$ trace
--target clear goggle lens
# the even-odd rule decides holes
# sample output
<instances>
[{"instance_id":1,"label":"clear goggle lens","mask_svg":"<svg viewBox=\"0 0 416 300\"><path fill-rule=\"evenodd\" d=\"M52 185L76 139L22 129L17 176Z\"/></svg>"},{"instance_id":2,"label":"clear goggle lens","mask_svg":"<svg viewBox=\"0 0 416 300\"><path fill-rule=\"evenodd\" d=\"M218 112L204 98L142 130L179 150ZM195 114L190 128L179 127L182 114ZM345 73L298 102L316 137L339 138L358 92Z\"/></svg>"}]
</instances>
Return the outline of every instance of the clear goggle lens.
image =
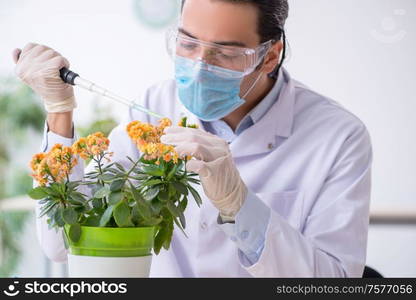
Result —
<instances>
[{"instance_id":1,"label":"clear goggle lens","mask_svg":"<svg viewBox=\"0 0 416 300\"><path fill-rule=\"evenodd\" d=\"M214 66L219 68L211 68L211 71L225 69L237 72L244 76L253 72L265 56L273 41L271 40L259 45L256 49L220 45L213 43L201 41L187 36L179 32L175 29L168 32L166 38L167 49L170 56L174 59L178 56L198 62L203 62L206 67Z\"/></svg>"}]
</instances>

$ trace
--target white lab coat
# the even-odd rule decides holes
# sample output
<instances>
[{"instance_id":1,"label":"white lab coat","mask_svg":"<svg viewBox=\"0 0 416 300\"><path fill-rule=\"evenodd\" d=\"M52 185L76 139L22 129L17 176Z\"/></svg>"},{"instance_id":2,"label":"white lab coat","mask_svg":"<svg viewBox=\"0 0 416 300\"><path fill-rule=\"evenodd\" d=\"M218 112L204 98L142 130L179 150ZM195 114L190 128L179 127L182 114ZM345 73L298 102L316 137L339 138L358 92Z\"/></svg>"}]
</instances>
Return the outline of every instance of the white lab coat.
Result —
<instances>
[{"instance_id":1,"label":"white lab coat","mask_svg":"<svg viewBox=\"0 0 416 300\"><path fill-rule=\"evenodd\" d=\"M159 277L349 277L361 277L366 259L366 252L369 212L372 151L369 134L360 120L335 102L316 93L291 78L287 72L283 70L284 84L278 100L260 121L240 134L229 146L244 183L272 210L266 233L264 248L258 261L253 265L245 265L235 244L223 231L217 223L218 212L205 196L202 187L198 188L203 199L203 204L200 209L190 200L186 214L188 239L179 230L175 230L171 248L154 257L150 276ZM170 118L177 124L181 116L187 115L191 122L199 123L197 118L185 109L178 99L174 80L152 86L144 95L142 104ZM115 153L113 160L128 165L127 155L134 158L138 157L139 153L125 132L125 125L133 119L156 123L155 119L136 111L130 111L128 118L110 134L111 150ZM37 222L38 237L45 253L53 260L62 262L66 260L66 253L60 233L48 229L44 217ZM72 140L49 133L44 139L44 151L56 143L71 144ZM83 170L83 165L78 165L71 178L81 178Z\"/></svg>"}]
</instances>

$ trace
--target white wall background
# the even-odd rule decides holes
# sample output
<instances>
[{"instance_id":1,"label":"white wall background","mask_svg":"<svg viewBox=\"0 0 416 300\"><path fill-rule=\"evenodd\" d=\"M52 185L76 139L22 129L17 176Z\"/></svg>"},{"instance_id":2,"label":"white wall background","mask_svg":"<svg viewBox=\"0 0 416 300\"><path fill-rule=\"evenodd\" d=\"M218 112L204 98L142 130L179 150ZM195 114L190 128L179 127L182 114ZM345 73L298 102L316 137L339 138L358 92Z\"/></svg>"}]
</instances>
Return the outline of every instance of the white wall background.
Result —
<instances>
[{"instance_id":1,"label":"white wall background","mask_svg":"<svg viewBox=\"0 0 416 300\"><path fill-rule=\"evenodd\" d=\"M291 49L291 56L286 65L292 75L318 91L338 101L362 119L371 133L374 150L373 207L381 204L395 206L416 204L416 176L414 170L416 165L415 116L416 108L415 93L416 71L416 1L410 0L292 0L287 28L287 33ZM70 1L0 0L0 76L13 74L13 65L10 54L14 47L22 47L30 41L46 44L58 50L70 60L72 69L92 80L124 96L135 99L151 84L171 76L171 65L165 50L163 30L152 30L139 23L133 11L133 0L107 1L102 0ZM368 262L388 276L416 276L416 262L414 255L416 248L416 227L388 226L377 226L370 229ZM76 122L82 124L94 113L88 93L77 90L79 107L76 113ZM119 118L124 113L124 108L103 100Z\"/></svg>"}]
</instances>

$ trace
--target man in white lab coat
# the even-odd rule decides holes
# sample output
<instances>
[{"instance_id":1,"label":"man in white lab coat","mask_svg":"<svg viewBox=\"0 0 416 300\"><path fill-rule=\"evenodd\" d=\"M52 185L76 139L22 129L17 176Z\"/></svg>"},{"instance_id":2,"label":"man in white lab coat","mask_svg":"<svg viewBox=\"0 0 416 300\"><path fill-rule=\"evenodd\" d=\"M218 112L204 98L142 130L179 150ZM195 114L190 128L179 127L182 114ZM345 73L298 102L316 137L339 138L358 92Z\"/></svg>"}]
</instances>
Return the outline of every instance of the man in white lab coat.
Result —
<instances>
[{"instance_id":1,"label":"man in white lab coat","mask_svg":"<svg viewBox=\"0 0 416 300\"><path fill-rule=\"evenodd\" d=\"M185 0L178 28L169 34L168 47L175 62L175 79L158 84L148 89L141 103L150 109L170 118L176 123L184 114L200 126L200 130L175 127L168 128L162 142L176 146L177 151L182 154L192 154L195 158L188 167L201 175L203 204L200 209L190 203L186 213L188 238L175 231L170 251L163 252L153 260L151 276L200 277L361 277L365 265L369 209L372 153L370 139L366 128L360 120L335 102L314 92L292 78L281 65L284 54L284 26L288 13L287 0ZM22 51L15 49L16 74L43 98L48 115L42 151L47 151L56 143L71 145L74 141L72 115L76 104L72 86L63 83L59 77L59 68L70 67L67 60L50 48L29 43ZM125 124L133 120L156 123L157 119L132 110L124 121L110 133L111 149L115 154L113 160L128 165L125 156L136 157L140 154L125 132ZM37 223L38 237L46 254L54 261L65 262L67 253L60 233L49 229L43 217ZM81 178L84 171L83 165L78 165L71 176Z\"/></svg>"}]
</instances>

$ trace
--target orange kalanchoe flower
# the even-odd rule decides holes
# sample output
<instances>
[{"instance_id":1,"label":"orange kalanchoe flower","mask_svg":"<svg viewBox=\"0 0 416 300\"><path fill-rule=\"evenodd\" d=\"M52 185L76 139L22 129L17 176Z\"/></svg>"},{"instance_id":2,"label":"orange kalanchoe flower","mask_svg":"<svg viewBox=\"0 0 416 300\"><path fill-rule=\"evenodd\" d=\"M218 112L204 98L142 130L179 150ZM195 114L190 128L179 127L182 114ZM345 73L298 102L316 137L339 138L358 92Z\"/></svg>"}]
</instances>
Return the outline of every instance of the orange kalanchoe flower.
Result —
<instances>
[{"instance_id":1,"label":"orange kalanchoe flower","mask_svg":"<svg viewBox=\"0 0 416 300\"><path fill-rule=\"evenodd\" d=\"M60 144L56 144L48 153L43 153L35 154L30 162L30 166L33 172L32 176L41 186L45 186L49 182L62 182L68 177L71 172L73 168L77 163L77 159L71 147L65 147Z\"/></svg>"},{"instance_id":2,"label":"orange kalanchoe flower","mask_svg":"<svg viewBox=\"0 0 416 300\"><path fill-rule=\"evenodd\" d=\"M159 125L155 126L147 123L143 123L139 121L134 121L128 124L126 128L129 136L135 143L140 151L146 156L143 157L147 160L156 160L156 164L160 164L160 160L168 162L172 161L177 164L178 160L178 155L173 146L169 145L162 144L160 140L161 137L164 133L164 129L172 125L172 121L167 118L164 118L159 121Z\"/></svg>"},{"instance_id":3,"label":"orange kalanchoe flower","mask_svg":"<svg viewBox=\"0 0 416 300\"><path fill-rule=\"evenodd\" d=\"M103 155L105 154L105 151L107 151L110 143L109 139L105 137L103 133L99 132L87 136L86 138L81 138L73 144L72 149L74 153L79 155L83 159L92 159L94 156ZM112 156L112 153L108 153L108 155Z\"/></svg>"}]
</instances>

